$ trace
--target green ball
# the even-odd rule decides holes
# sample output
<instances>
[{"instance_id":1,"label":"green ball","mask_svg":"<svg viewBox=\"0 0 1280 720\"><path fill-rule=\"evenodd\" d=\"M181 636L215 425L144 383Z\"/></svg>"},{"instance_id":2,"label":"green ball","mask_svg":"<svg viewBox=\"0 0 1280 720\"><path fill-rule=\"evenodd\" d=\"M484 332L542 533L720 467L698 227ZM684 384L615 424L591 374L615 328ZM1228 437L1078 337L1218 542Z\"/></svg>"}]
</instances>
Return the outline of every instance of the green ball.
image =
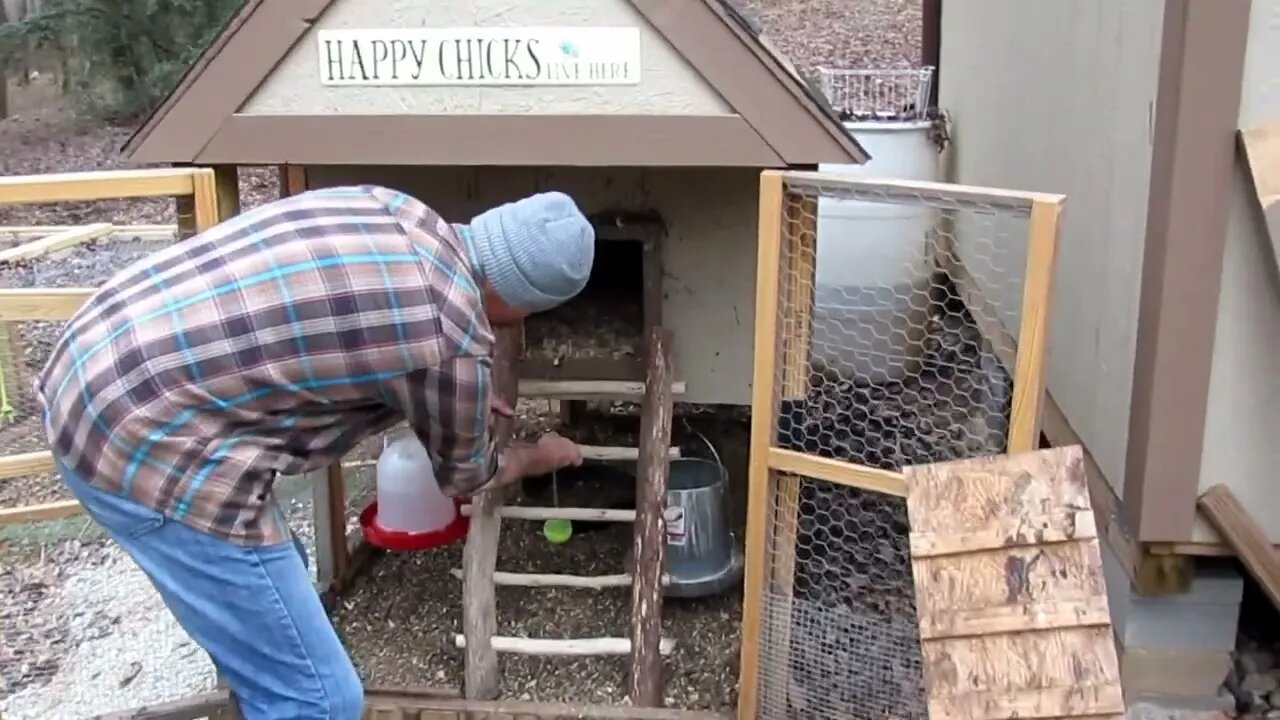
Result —
<instances>
[{"instance_id":1,"label":"green ball","mask_svg":"<svg viewBox=\"0 0 1280 720\"><path fill-rule=\"evenodd\" d=\"M573 530L571 521L566 519L551 519L544 521L543 529L543 535L550 542L554 544L561 544L567 542L572 536Z\"/></svg>"}]
</instances>

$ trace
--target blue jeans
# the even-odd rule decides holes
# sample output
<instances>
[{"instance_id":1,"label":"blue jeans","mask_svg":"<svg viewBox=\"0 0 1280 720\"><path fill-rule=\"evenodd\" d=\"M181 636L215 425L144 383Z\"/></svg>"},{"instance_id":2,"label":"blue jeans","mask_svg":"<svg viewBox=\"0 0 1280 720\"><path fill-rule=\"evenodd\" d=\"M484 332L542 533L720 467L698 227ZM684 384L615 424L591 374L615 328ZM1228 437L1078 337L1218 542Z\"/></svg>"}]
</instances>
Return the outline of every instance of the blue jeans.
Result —
<instances>
[{"instance_id":1,"label":"blue jeans","mask_svg":"<svg viewBox=\"0 0 1280 720\"><path fill-rule=\"evenodd\" d=\"M181 626L210 656L232 691L246 720L319 719L358 720L364 700L361 682L323 607L308 570L301 546L291 542L255 547L238 545L185 525L129 499L91 486L59 462L57 466L67 485L91 517L104 528L148 576Z\"/></svg>"}]
</instances>

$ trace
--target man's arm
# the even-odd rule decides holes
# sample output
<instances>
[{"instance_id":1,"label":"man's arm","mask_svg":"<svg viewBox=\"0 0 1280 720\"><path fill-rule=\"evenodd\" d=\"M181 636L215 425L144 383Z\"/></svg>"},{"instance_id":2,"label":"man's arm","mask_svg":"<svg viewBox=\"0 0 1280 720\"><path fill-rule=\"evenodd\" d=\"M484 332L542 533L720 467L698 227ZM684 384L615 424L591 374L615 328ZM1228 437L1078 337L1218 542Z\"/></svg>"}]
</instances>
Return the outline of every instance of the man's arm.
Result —
<instances>
[{"instance_id":1,"label":"man's arm","mask_svg":"<svg viewBox=\"0 0 1280 720\"><path fill-rule=\"evenodd\" d=\"M510 413L504 403L494 401L491 360L487 357L459 356L434 368L411 372L383 384L388 403L402 413L432 457L438 485L446 496L464 496L513 483L525 477L549 473L562 467L581 464L581 453L575 444L553 433L534 444L512 442L499 457L491 430L491 412Z\"/></svg>"},{"instance_id":2,"label":"man's arm","mask_svg":"<svg viewBox=\"0 0 1280 720\"><path fill-rule=\"evenodd\" d=\"M470 495L479 491L501 474L503 463L497 452L490 426L490 407L493 391L491 362L488 357L457 356L433 368L417 370L383 383L387 402L401 412L432 457L437 481L442 492L448 496Z\"/></svg>"}]
</instances>

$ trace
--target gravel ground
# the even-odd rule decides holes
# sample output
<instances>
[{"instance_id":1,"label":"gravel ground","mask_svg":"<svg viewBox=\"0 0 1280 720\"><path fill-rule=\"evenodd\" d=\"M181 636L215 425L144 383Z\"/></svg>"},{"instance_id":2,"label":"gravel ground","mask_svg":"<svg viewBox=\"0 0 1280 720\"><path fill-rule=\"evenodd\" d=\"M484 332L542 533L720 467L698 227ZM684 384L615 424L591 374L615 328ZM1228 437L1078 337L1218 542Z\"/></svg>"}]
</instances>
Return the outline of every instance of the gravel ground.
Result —
<instances>
[{"instance_id":1,"label":"gravel ground","mask_svg":"<svg viewBox=\"0 0 1280 720\"><path fill-rule=\"evenodd\" d=\"M179 698L213 688L214 670L207 656L175 622L151 584L130 558L83 516L56 522L0 527L0 621L0 712L5 718L40 720L83 718L98 713ZM314 568L315 539L309 486L299 477L278 482L277 495ZM371 488L371 474L367 469L349 473L348 491L354 507L361 507Z\"/></svg>"},{"instance_id":2,"label":"gravel ground","mask_svg":"<svg viewBox=\"0 0 1280 720\"><path fill-rule=\"evenodd\" d=\"M56 543L45 557L18 565L9 563L0 575L0 638L0 714L14 720L57 720L87 717L105 711L174 699L213 687L214 669L206 656L178 626L143 573L114 544L98 539L83 542L71 539Z\"/></svg>"},{"instance_id":3,"label":"gravel ground","mask_svg":"<svg viewBox=\"0 0 1280 720\"><path fill-rule=\"evenodd\" d=\"M818 66L853 69L902 69L919 67L921 55L921 4L919 0L733 0L735 4L760 23L770 41L804 73Z\"/></svg>"}]
</instances>

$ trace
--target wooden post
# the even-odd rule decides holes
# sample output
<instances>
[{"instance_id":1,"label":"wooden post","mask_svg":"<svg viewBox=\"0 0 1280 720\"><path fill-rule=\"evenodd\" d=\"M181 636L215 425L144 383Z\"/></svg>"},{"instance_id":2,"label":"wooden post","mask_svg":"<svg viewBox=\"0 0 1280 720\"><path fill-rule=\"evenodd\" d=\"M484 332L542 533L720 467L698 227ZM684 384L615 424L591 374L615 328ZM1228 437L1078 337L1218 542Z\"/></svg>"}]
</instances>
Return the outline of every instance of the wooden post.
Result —
<instances>
[{"instance_id":1,"label":"wooden post","mask_svg":"<svg viewBox=\"0 0 1280 720\"><path fill-rule=\"evenodd\" d=\"M279 188L281 198L286 197L304 192L309 189L309 184L306 166L290 165L280 165L279 170Z\"/></svg>"},{"instance_id":2,"label":"wooden post","mask_svg":"<svg viewBox=\"0 0 1280 720\"><path fill-rule=\"evenodd\" d=\"M241 201L239 193L239 186L238 167L233 165L219 165L213 167L219 220L223 220L241 213Z\"/></svg>"},{"instance_id":3,"label":"wooden post","mask_svg":"<svg viewBox=\"0 0 1280 720\"><path fill-rule=\"evenodd\" d=\"M332 562L334 591L338 592L342 591L350 573L351 555L347 539L346 504L344 470L340 462L329 465L325 478L327 506L315 508L317 512L328 514L330 531L325 539Z\"/></svg>"},{"instance_id":4,"label":"wooden post","mask_svg":"<svg viewBox=\"0 0 1280 720\"><path fill-rule=\"evenodd\" d=\"M175 204L177 231L177 240L184 240L194 236L197 232L195 218L195 204L194 197L190 195L175 196Z\"/></svg>"},{"instance_id":5,"label":"wooden post","mask_svg":"<svg viewBox=\"0 0 1280 720\"><path fill-rule=\"evenodd\" d=\"M637 472L636 513L633 534L633 572L631 626L631 670L630 697L633 705L643 707L661 707L663 703L663 663L660 651L662 606L662 578L664 565L665 531L664 515L669 464L673 409L671 349L673 342L671 329L654 327L647 336L648 366L645 397L642 411Z\"/></svg>"},{"instance_id":6,"label":"wooden post","mask_svg":"<svg viewBox=\"0 0 1280 720\"><path fill-rule=\"evenodd\" d=\"M758 720L758 707L764 594L768 585L766 568L771 476L768 460L769 449L774 443L777 391L775 373L777 358L781 241L783 233L782 205L784 200L782 175L775 171L767 171L761 174L760 184L752 394L751 433L749 452L749 477L744 578L744 601L740 658L740 686L737 717L741 720Z\"/></svg>"},{"instance_id":7,"label":"wooden post","mask_svg":"<svg viewBox=\"0 0 1280 720\"><path fill-rule=\"evenodd\" d=\"M652 331L663 326L663 286L664 270L663 245L664 229L662 225L652 223L644 226L643 235L642 264L642 312L647 344L653 341ZM651 358L649 368L653 368Z\"/></svg>"},{"instance_id":8,"label":"wooden post","mask_svg":"<svg viewBox=\"0 0 1280 720\"><path fill-rule=\"evenodd\" d=\"M24 400L30 397L32 390L33 376L27 360L25 345L21 332L22 323L14 322L0 322L0 383L4 384L5 395L12 410L12 416L0 408L0 424L8 422L11 418L15 420L24 417L31 406L24 407Z\"/></svg>"},{"instance_id":9,"label":"wooden post","mask_svg":"<svg viewBox=\"0 0 1280 720\"><path fill-rule=\"evenodd\" d=\"M497 512L507 497L506 488L481 494L473 499L469 528L463 553L463 627L465 642L464 692L467 699L490 700L497 698L499 690L498 658L491 641L497 630L495 588L494 577L501 520ZM514 409L518 399L518 367L523 335L523 325L516 325L495 327L494 385L498 396ZM498 417L494 426L495 440L500 450L505 447L512 433L512 420Z\"/></svg>"},{"instance_id":10,"label":"wooden post","mask_svg":"<svg viewBox=\"0 0 1280 720\"><path fill-rule=\"evenodd\" d=\"M1017 345L1016 365L1014 373L1009 434L1006 451L1011 454L1036 450L1039 446L1041 418L1045 388L1046 359L1052 292L1052 283L1062 202L1035 200L1032 205L1021 311L1021 322Z\"/></svg>"},{"instance_id":11,"label":"wooden post","mask_svg":"<svg viewBox=\"0 0 1280 720\"><path fill-rule=\"evenodd\" d=\"M778 313L782 324L779 377L781 398L800 403L805 402L809 385L810 352L817 252L816 239L817 198L806 194L783 193L783 229L780 275L780 287L783 297ZM777 472L775 489L769 499L771 513L766 542L770 581L765 591L776 598L779 604L774 615L782 625L774 628L773 641L783 651L791 646L791 601L793 596L799 521L801 478L793 473ZM769 685L764 692L767 697L785 698L790 685L787 679L788 669L762 674L762 682ZM769 430L776 433L776 420Z\"/></svg>"}]
</instances>

